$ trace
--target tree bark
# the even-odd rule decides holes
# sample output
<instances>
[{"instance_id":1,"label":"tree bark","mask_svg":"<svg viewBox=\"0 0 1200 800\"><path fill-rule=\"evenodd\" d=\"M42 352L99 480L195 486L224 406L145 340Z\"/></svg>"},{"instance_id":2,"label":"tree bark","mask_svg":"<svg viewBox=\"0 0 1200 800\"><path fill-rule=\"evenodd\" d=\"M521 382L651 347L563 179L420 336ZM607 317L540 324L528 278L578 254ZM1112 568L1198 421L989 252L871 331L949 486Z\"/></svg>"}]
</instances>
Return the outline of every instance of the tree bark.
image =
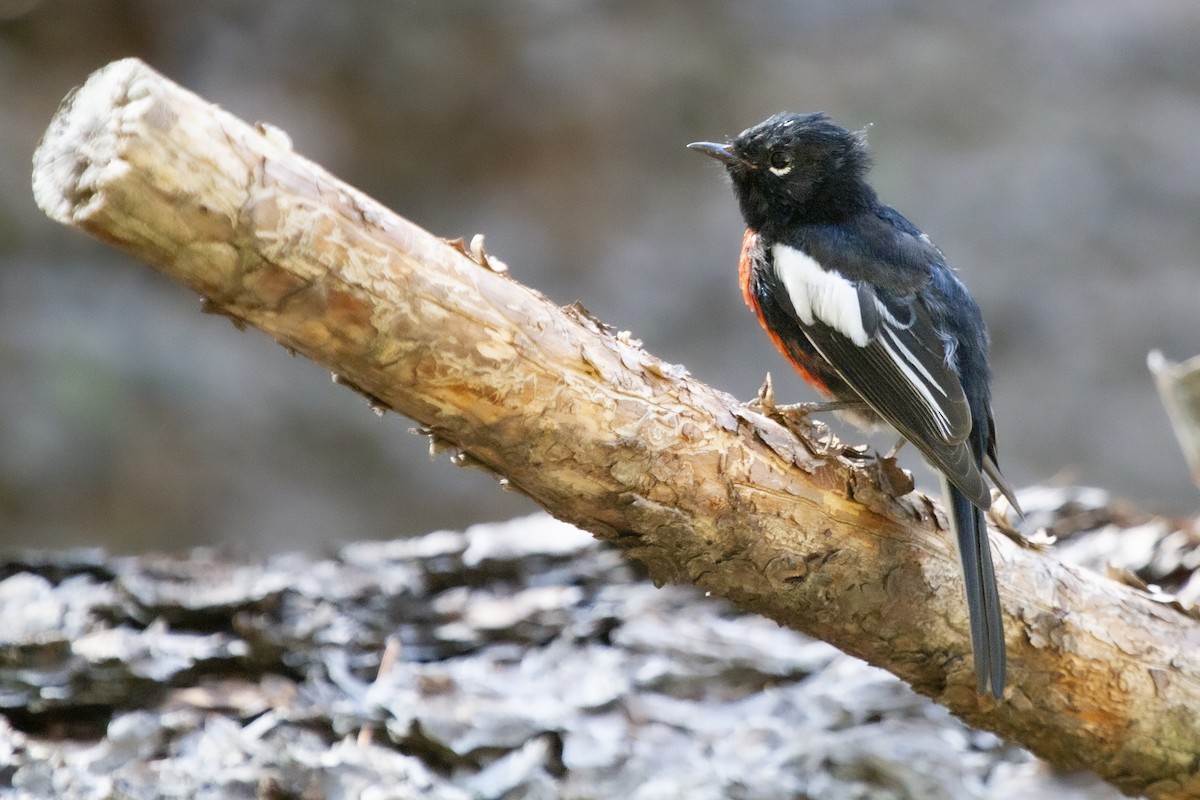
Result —
<instances>
[{"instance_id":1,"label":"tree bark","mask_svg":"<svg viewBox=\"0 0 1200 800\"><path fill-rule=\"evenodd\" d=\"M976 694L958 562L940 510L923 494L892 495L877 466L858 463L828 434L801 437L645 352L625 334L615 334L578 307L561 308L510 278L481 248L454 246L408 222L291 151L285 135L267 126L249 126L130 59L100 69L60 107L34 158L34 196L49 216L113 244L200 292L210 307L266 332L286 347L325 365L379 404L415 419L467 461L489 469L556 515L622 547L659 581L687 581L890 670L970 723L1019 743L1062 768L1091 768L1124 791L1166 798L1200 797L1200 628L1194 620L1138 591L993 536L1009 650L1010 689L1001 703Z\"/></svg>"}]
</instances>

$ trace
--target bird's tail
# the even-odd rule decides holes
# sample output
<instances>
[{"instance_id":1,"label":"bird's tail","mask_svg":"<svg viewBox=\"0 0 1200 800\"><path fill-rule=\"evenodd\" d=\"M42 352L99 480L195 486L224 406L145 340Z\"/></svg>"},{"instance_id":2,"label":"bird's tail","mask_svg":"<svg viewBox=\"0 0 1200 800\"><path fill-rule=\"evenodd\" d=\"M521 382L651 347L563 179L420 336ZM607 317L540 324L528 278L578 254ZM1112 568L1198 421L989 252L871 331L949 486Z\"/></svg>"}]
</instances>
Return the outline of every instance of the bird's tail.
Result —
<instances>
[{"instance_id":1,"label":"bird's tail","mask_svg":"<svg viewBox=\"0 0 1200 800\"><path fill-rule=\"evenodd\" d=\"M1002 698L1005 684L1006 660L1005 642L998 591L983 512L963 493L943 479L943 489L957 541L967 597L973 654L976 671L978 693L983 694L990 688L996 698Z\"/></svg>"}]
</instances>

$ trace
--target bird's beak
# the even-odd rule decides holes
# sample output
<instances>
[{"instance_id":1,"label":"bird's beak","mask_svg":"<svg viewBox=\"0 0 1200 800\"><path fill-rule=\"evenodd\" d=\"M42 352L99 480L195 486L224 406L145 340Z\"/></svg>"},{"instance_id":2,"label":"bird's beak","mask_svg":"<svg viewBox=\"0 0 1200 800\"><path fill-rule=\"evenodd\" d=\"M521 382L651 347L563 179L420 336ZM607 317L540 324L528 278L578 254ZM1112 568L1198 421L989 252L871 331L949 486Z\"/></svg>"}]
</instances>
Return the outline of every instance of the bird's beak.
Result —
<instances>
[{"instance_id":1,"label":"bird's beak","mask_svg":"<svg viewBox=\"0 0 1200 800\"><path fill-rule=\"evenodd\" d=\"M710 142L694 142L687 145L688 148L704 154L713 158L727 165L731 164L739 160L735 153L731 144L721 144Z\"/></svg>"}]
</instances>

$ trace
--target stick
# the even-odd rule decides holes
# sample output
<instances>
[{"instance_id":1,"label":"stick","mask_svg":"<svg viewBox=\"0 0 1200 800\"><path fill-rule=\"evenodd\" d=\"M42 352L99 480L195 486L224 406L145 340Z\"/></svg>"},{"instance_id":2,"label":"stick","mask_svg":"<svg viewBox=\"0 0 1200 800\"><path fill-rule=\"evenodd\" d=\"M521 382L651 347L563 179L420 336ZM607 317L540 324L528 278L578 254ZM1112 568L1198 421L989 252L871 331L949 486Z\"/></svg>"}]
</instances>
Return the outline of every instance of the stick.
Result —
<instances>
[{"instance_id":1,"label":"stick","mask_svg":"<svg viewBox=\"0 0 1200 800\"><path fill-rule=\"evenodd\" d=\"M1160 351L1154 350L1148 355L1147 362L1179 443L1191 472L1194 483L1200 488L1200 355L1181 363L1175 363L1166 359Z\"/></svg>"}]
</instances>

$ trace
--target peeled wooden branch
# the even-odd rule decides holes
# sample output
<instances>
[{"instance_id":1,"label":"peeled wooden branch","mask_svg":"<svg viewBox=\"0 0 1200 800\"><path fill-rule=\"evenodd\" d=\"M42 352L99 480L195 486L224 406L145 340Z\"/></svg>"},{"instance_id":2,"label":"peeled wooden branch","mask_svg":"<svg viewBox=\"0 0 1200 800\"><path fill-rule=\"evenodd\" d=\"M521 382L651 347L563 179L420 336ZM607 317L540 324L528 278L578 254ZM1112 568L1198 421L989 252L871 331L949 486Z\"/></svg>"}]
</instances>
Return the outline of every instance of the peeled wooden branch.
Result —
<instances>
[{"instance_id":1,"label":"peeled wooden branch","mask_svg":"<svg viewBox=\"0 0 1200 800\"><path fill-rule=\"evenodd\" d=\"M166 80L135 59L107 65L64 102L35 156L33 191L49 216L102 238L198 290L213 308L261 329L286 346L329 367L380 404L405 414L562 518L624 547L661 581L689 581L894 672L966 720L1024 745L1061 767L1090 767L1124 790L1164 798L1199 797L1200 628L1193 620L1122 585L994 537L1010 658L1010 691L1002 703L976 696L957 561L936 507L921 494L894 497L879 487L878 471L852 463L835 442L796 439L782 427L643 352L628 336L614 335L580 309L562 309L507 277L478 249L474 257L418 228L291 151L284 135L263 126L251 127Z\"/></svg>"}]
</instances>

